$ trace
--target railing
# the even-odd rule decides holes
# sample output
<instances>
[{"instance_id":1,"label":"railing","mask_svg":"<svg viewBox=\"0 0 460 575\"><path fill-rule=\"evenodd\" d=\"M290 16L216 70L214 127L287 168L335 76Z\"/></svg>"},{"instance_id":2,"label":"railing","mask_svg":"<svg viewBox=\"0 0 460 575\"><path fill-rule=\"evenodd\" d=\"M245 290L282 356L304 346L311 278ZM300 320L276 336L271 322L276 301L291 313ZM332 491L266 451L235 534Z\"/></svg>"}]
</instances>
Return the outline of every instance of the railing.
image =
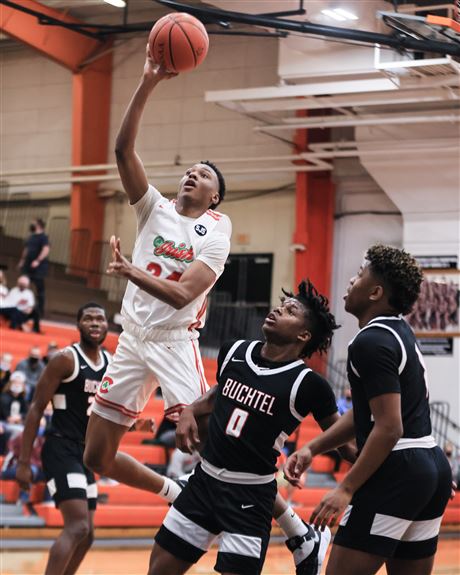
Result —
<instances>
[{"instance_id":1,"label":"railing","mask_svg":"<svg viewBox=\"0 0 460 575\"><path fill-rule=\"evenodd\" d=\"M431 402L430 406L432 426L432 432L439 446L443 448L447 442L451 443L454 448L454 457L458 456L460 452L459 439L459 432L460 428L458 424L453 421L450 417L450 404L446 402Z\"/></svg>"},{"instance_id":2,"label":"railing","mask_svg":"<svg viewBox=\"0 0 460 575\"><path fill-rule=\"evenodd\" d=\"M206 324L200 336L200 346L204 355L211 357L216 357L220 346L224 341L239 339L258 339L262 337L261 327L264 319L269 309L269 303L248 304L231 301L231 295L225 292L214 291L208 299L207 317Z\"/></svg>"},{"instance_id":3,"label":"railing","mask_svg":"<svg viewBox=\"0 0 460 575\"><path fill-rule=\"evenodd\" d=\"M1 219L1 225L5 235L23 239L29 235L29 226L32 220L38 218L47 219L49 214L49 206L41 202L30 201L30 195L26 193L20 193L9 197L9 199L0 203Z\"/></svg>"}]
</instances>

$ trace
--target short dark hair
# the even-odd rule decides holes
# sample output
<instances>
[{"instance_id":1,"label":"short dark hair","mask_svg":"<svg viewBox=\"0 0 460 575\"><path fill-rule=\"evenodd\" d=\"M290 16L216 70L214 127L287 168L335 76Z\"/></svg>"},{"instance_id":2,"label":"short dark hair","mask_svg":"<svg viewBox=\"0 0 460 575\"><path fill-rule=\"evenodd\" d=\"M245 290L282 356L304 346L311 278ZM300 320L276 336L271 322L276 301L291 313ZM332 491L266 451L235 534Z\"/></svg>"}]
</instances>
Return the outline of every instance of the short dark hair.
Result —
<instances>
[{"instance_id":1,"label":"short dark hair","mask_svg":"<svg viewBox=\"0 0 460 575\"><path fill-rule=\"evenodd\" d=\"M311 337L304 347L300 356L310 358L316 351L320 354L325 353L329 348L331 344L333 335L333 331L341 327L336 322L334 315L330 312L328 299L324 295L320 294L310 280L306 279L301 282L298 287L298 293L294 294L283 289L285 296L293 298L299 301L306 308L306 318Z\"/></svg>"},{"instance_id":2,"label":"short dark hair","mask_svg":"<svg viewBox=\"0 0 460 575\"><path fill-rule=\"evenodd\" d=\"M375 244L368 249L365 258L369 263L372 272L382 279L385 287L389 290L388 302L399 313L406 315L410 312L420 293L420 287L423 280L423 274L420 266L413 256L404 250L381 244Z\"/></svg>"},{"instance_id":3,"label":"short dark hair","mask_svg":"<svg viewBox=\"0 0 460 575\"><path fill-rule=\"evenodd\" d=\"M46 226L46 222L41 218L36 218L35 220L38 225L42 228L44 229Z\"/></svg>"},{"instance_id":4,"label":"short dark hair","mask_svg":"<svg viewBox=\"0 0 460 575\"><path fill-rule=\"evenodd\" d=\"M216 174L218 179L219 187L218 191L219 195L219 201L211 205L209 209L215 209L220 203L224 198L226 189L225 180L221 172L214 163L208 160L204 160L199 163L209 166Z\"/></svg>"},{"instance_id":5,"label":"short dark hair","mask_svg":"<svg viewBox=\"0 0 460 575\"><path fill-rule=\"evenodd\" d=\"M83 315L85 310L89 308L98 308L104 311L104 314L106 314L105 308L99 304L95 302L88 302L79 308L77 314L77 323L79 322Z\"/></svg>"}]
</instances>

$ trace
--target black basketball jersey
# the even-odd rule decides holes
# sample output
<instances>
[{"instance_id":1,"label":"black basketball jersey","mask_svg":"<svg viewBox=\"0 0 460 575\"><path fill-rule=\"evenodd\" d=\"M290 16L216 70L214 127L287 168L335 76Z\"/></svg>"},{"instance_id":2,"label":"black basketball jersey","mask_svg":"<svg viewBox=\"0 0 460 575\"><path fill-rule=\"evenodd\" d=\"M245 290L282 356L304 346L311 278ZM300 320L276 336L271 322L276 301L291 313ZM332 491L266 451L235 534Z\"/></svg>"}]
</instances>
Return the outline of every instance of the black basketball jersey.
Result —
<instances>
[{"instance_id":1,"label":"black basketball jersey","mask_svg":"<svg viewBox=\"0 0 460 575\"><path fill-rule=\"evenodd\" d=\"M260 354L262 342L241 340L222 347L219 354L217 377L218 386L214 409L209 420L208 437L203 452L203 459L218 468L238 472L259 475L268 475L276 471L276 462L285 441L310 411L318 421L337 412L335 397L328 383L309 368L300 359L292 362L276 363L265 360Z\"/></svg>"},{"instance_id":2,"label":"black basketball jersey","mask_svg":"<svg viewBox=\"0 0 460 575\"><path fill-rule=\"evenodd\" d=\"M84 443L89 417L97 388L107 368L110 357L106 351L99 351L100 360L97 366L84 354L79 344L74 344L68 347L74 357L74 370L70 377L62 380L53 397L53 413L49 433L78 441Z\"/></svg>"},{"instance_id":3,"label":"black basketball jersey","mask_svg":"<svg viewBox=\"0 0 460 575\"><path fill-rule=\"evenodd\" d=\"M417 345L413 331L403 318L382 316L373 319L361 329L349 345L347 367L349 380L351 385L355 428L358 447L361 450L374 425L368 400L387 393L401 393L401 410L403 429L403 438L418 438L431 436L431 426L426 371L422 355Z\"/></svg>"}]
</instances>

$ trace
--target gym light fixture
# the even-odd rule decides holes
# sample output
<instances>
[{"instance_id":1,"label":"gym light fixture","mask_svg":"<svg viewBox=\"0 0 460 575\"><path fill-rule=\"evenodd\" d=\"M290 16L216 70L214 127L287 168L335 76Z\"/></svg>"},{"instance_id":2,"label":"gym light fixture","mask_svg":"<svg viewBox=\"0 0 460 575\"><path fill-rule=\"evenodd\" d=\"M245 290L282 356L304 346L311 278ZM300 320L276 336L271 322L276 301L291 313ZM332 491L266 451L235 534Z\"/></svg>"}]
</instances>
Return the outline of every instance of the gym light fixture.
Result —
<instances>
[{"instance_id":1,"label":"gym light fixture","mask_svg":"<svg viewBox=\"0 0 460 575\"><path fill-rule=\"evenodd\" d=\"M103 1L113 6L120 8L124 8L126 5L126 4L125 0L105 0Z\"/></svg>"},{"instance_id":2,"label":"gym light fixture","mask_svg":"<svg viewBox=\"0 0 460 575\"><path fill-rule=\"evenodd\" d=\"M338 21L357 20L358 18L356 15L349 11L341 8L336 8L332 9L325 9L320 12L325 15Z\"/></svg>"}]
</instances>

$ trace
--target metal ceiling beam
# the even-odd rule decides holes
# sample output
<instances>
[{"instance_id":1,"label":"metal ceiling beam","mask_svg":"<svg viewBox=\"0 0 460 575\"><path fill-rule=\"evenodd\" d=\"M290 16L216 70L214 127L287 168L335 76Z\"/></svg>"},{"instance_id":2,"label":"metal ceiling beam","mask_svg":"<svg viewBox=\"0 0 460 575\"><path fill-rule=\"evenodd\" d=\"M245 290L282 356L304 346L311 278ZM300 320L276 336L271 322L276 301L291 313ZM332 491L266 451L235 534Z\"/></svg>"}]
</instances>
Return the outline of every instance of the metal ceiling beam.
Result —
<instances>
[{"instance_id":1,"label":"metal ceiling beam","mask_svg":"<svg viewBox=\"0 0 460 575\"><path fill-rule=\"evenodd\" d=\"M274 132L297 129L307 129L341 127L367 126L378 125L398 125L428 123L454 123L460 121L460 114L454 113L431 115L424 113L424 115L407 115L395 117L390 115L372 116L355 116L357 117L332 116L314 117L307 120L285 119L286 123L273 125L259 126L255 126L253 130L259 132Z\"/></svg>"},{"instance_id":2,"label":"metal ceiling beam","mask_svg":"<svg viewBox=\"0 0 460 575\"><path fill-rule=\"evenodd\" d=\"M234 111L243 111L247 113L287 111L344 107L360 107L417 103L446 102L460 100L460 93L452 89L437 88L423 91L415 90L410 90L379 92L341 96L317 96L290 98L282 98L270 100L225 102L218 102L223 106Z\"/></svg>"},{"instance_id":3,"label":"metal ceiling beam","mask_svg":"<svg viewBox=\"0 0 460 575\"><path fill-rule=\"evenodd\" d=\"M189 13L199 18L213 19L216 23L220 21L236 22L280 30L329 38L342 39L355 42L362 42L374 45L378 44L391 47L400 50L410 50L422 52L430 52L460 56L460 46L451 43L427 40L418 40L402 34L394 34L390 35L353 29L327 26L311 23L237 12L204 7L192 6L171 0L152 0L158 3L172 9Z\"/></svg>"},{"instance_id":4,"label":"metal ceiling beam","mask_svg":"<svg viewBox=\"0 0 460 575\"><path fill-rule=\"evenodd\" d=\"M361 92L391 91L399 89L394 82L387 78L373 78L373 79L349 81L336 79L335 81L323 82L317 82L299 85L279 86L272 86L255 88L215 91L209 91L205 92L205 102L211 102L246 101L257 100L270 100L274 98L295 98L309 96L336 94L343 94Z\"/></svg>"}]
</instances>

